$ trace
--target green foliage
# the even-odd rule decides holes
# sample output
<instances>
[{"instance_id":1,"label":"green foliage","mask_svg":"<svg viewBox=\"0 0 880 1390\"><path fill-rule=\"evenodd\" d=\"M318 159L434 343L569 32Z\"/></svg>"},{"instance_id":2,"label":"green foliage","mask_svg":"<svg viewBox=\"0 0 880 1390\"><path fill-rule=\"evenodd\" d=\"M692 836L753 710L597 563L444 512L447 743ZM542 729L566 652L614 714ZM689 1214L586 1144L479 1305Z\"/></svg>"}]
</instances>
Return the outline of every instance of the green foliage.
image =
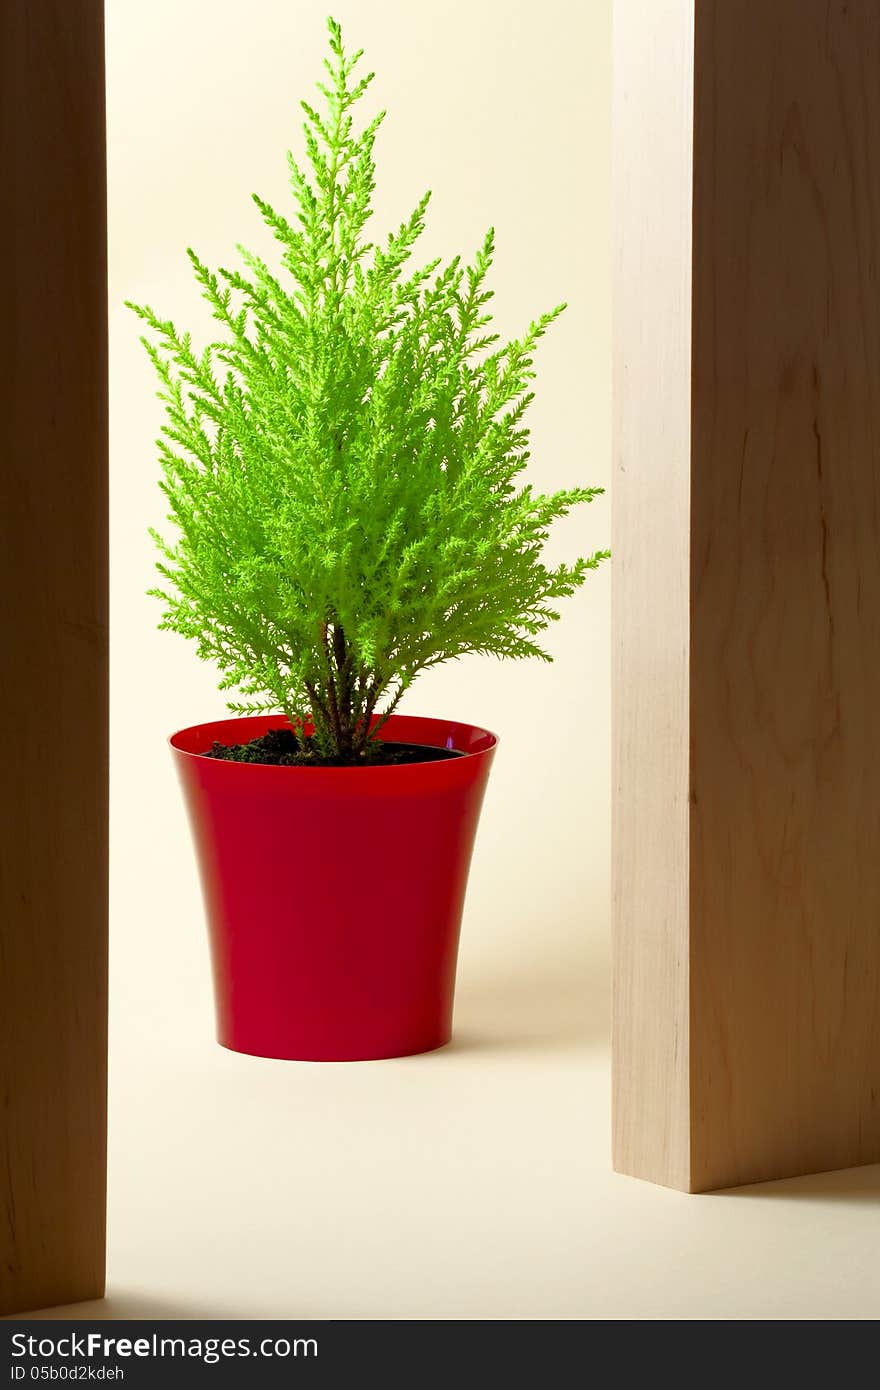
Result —
<instances>
[{"instance_id":1,"label":"green foliage","mask_svg":"<svg viewBox=\"0 0 880 1390\"><path fill-rule=\"evenodd\" d=\"M533 349L563 305L535 320L522 338L499 347L487 311L494 236L490 230L472 265L436 261L413 272L407 264L424 224L428 193L398 230L375 246L365 236L374 184L374 143L384 112L355 134L352 111L374 76L354 77L360 53L347 57L338 24L331 20L323 112L303 102L308 173L289 155L296 219L292 224L256 195L254 202L282 248L279 271L240 247L243 269L210 270L190 249L191 266L223 334L202 351L148 307L131 305L153 332L144 341L158 374L168 417L158 444L174 540L158 537L165 626L195 640L200 656L218 663L224 688L241 691L235 712L286 711L292 722L313 721L318 751L355 759L369 751L370 717L388 715L419 672L469 652L546 657L536 640L557 614L553 603L575 590L608 552L549 569L540 558L551 522L602 490L577 488L542 496L518 480L529 456L524 414L532 399Z\"/></svg>"}]
</instances>

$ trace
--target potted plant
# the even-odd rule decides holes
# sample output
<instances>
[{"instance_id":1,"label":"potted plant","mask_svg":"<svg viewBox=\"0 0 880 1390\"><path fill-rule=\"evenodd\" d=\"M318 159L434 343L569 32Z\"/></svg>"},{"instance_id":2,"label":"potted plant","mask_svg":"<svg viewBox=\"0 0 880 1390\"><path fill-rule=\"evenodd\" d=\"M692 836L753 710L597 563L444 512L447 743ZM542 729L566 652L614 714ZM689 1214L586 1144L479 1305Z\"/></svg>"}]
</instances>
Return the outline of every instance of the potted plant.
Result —
<instances>
[{"instance_id":1,"label":"potted plant","mask_svg":"<svg viewBox=\"0 0 880 1390\"><path fill-rule=\"evenodd\" d=\"M322 1060L379 1058L430 1050L449 1040L460 920L474 835L496 742L492 733L462 722L398 715L398 705L420 671L473 651L508 657L544 656L537 638L557 615L553 603L574 591L608 552L549 569L540 559L550 523L602 489L577 488L541 496L519 481L527 459L533 349L563 305L537 319L522 338L499 347L489 325L491 230L470 266L456 259L411 270L408 262L425 220L427 193L401 228L376 245L365 236L374 185L373 145L384 112L356 132L353 115L373 76L355 77L359 54L347 56L338 24L330 20L322 112L303 101L308 172L289 156L297 219L291 223L260 198L254 200L281 247L280 270L241 249L243 268L214 271L188 253L221 335L202 350L149 307L131 305L152 331L144 341L158 374L167 415L159 447L172 536L158 537L163 625L195 640L199 656L218 665L236 718L185 728L170 739L189 810L200 865L211 942L219 1041L234 1050L263 1056Z\"/></svg>"}]
</instances>

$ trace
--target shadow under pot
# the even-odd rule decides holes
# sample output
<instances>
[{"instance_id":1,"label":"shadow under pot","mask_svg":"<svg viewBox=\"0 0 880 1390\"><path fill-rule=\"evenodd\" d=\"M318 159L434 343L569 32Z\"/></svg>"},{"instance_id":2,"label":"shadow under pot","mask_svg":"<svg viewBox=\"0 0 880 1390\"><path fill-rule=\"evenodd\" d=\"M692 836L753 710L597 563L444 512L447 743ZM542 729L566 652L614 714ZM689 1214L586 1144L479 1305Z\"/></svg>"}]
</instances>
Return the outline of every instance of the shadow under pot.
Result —
<instances>
[{"instance_id":1,"label":"shadow under pot","mask_svg":"<svg viewBox=\"0 0 880 1390\"><path fill-rule=\"evenodd\" d=\"M382 727L383 740L455 751L460 756L395 766L303 767L236 762L205 756L215 744L242 744L289 725L281 715L230 719L194 726L174 734L170 742L186 801L200 870L211 948L218 1041L230 1050L264 1057L322 1061L366 1060L415 1054L438 1048L450 1040L460 924L475 833L497 739L485 729L446 720L394 715Z\"/></svg>"}]
</instances>

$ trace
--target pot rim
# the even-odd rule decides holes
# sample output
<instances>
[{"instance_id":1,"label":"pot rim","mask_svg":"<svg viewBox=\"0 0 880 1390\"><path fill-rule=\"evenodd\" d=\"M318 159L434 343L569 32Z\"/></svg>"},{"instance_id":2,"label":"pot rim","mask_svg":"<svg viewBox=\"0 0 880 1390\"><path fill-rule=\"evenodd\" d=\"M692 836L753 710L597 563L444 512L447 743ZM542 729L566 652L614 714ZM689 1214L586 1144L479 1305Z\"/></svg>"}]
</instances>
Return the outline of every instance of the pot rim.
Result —
<instances>
[{"instance_id":1,"label":"pot rim","mask_svg":"<svg viewBox=\"0 0 880 1390\"><path fill-rule=\"evenodd\" d=\"M233 716L228 718L205 721L179 729L168 737L167 742L174 755L185 759L208 763L212 769L235 770L231 775L242 773L250 775L307 774L311 779L357 775L360 783L366 778L393 774L398 777L415 773L443 776L452 768L493 754L500 740L497 735L481 726L458 720L428 715L396 714L389 716L386 726L426 724L445 725L447 730L445 744L463 755L459 758L369 767L293 767L262 763L250 763L205 758L205 751L183 746L182 741L201 734L203 730L220 731L223 725L231 731L233 727L251 723L257 738L259 725L265 731L274 727L285 727L289 721L282 713L272 714ZM399 729L401 737L392 741L422 743L428 747L444 747L443 743L428 743L423 739L404 737L405 730ZM472 748L457 748L452 741L457 736L462 739L475 738L479 746ZM213 732L206 748L216 740Z\"/></svg>"}]
</instances>

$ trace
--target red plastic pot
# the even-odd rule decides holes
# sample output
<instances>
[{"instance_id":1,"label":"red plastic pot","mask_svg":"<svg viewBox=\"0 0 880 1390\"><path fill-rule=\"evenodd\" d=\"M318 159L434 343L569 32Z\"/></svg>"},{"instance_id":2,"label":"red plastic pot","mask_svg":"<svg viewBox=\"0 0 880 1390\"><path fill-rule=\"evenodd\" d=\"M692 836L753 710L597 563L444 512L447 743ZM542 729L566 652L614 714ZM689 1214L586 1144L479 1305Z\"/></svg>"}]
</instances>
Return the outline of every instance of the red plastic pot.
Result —
<instances>
[{"instance_id":1,"label":"red plastic pot","mask_svg":"<svg viewBox=\"0 0 880 1390\"><path fill-rule=\"evenodd\" d=\"M413 1054L437 1048L450 1040L459 929L474 838L497 738L486 730L446 720L392 715L381 731L391 741L455 748L467 756L433 762L366 768L301 768L239 763L202 757L215 741L240 744L287 723L283 716L259 716L201 724L175 733L170 741L186 800L200 867L212 956L218 1041L231 1050L266 1057L308 1060L365 1060Z\"/></svg>"}]
</instances>

